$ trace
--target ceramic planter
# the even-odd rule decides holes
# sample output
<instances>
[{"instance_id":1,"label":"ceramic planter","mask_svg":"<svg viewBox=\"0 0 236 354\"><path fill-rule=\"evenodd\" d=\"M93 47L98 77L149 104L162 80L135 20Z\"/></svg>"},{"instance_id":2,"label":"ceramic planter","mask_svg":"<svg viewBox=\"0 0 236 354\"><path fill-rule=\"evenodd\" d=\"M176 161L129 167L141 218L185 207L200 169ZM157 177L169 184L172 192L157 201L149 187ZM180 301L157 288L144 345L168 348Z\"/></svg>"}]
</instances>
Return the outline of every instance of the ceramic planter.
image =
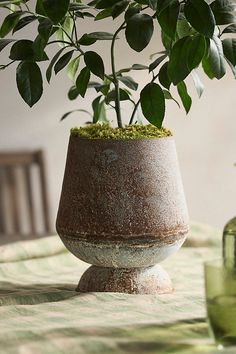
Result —
<instances>
[{"instance_id":1,"label":"ceramic planter","mask_svg":"<svg viewBox=\"0 0 236 354\"><path fill-rule=\"evenodd\" d=\"M172 291L172 285L168 275L158 264L180 248L185 239L188 229L188 215L173 137L132 140L124 140L84 139L71 136L69 144L65 173L57 219L57 231L68 250L82 260L93 265L83 275L78 286L78 291L106 291L136 293L160 293Z\"/></svg>"}]
</instances>

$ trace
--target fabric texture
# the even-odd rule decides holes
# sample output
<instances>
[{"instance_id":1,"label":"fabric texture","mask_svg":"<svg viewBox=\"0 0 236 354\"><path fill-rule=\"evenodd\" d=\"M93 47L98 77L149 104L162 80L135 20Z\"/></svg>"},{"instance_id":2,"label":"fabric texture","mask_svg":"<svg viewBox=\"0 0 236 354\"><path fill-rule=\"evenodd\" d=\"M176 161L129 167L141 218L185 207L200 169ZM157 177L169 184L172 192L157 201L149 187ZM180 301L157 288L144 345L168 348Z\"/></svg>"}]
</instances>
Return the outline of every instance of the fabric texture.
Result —
<instances>
[{"instance_id":1,"label":"fabric texture","mask_svg":"<svg viewBox=\"0 0 236 354\"><path fill-rule=\"evenodd\" d=\"M193 223L191 227L190 236L184 247L180 251L163 262L163 266L169 273L176 289L172 294L164 295L133 295L113 293L78 293L74 291L80 277L88 265L74 257L65 249L58 236L53 236L33 241L26 241L0 247L0 353L9 354L17 353L26 354L53 354L66 353L70 354L141 353L174 353L178 354L211 353L217 353L213 340L209 337L206 319L203 277L203 260L220 257L220 244L221 236L219 232L211 227Z\"/></svg>"}]
</instances>

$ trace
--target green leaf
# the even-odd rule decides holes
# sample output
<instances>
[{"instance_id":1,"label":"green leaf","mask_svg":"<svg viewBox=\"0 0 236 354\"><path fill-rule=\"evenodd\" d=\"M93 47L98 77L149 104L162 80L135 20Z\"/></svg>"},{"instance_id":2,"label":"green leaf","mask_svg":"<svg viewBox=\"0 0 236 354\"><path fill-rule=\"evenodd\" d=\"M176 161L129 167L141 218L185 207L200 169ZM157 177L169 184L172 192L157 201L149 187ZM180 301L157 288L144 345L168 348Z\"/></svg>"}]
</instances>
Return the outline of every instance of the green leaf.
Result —
<instances>
[{"instance_id":1,"label":"green leaf","mask_svg":"<svg viewBox=\"0 0 236 354\"><path fill-rule=\"evenodd\" d=\"M135 2L141 5L149 5L149 0L135 0Z\"/></svg>"},{"instance_id":2,"label":"green leaf","mask_svg":"<svg viewBox=\"0 0 236 354\"><path fill-rule=\"evenodd\" d=\"M83 97L85 96L87 89L90 78L90 70L86 67L82 69L78 77L77 78L76 82L76 86L78 90L80 95Z\"/></svg>"},{"instance_id":3,"label":"green leaf","mask_svg":"<svg viewBox=\"0 0 236 354\"><path fill-rule=\"evenodd\" d=\"M66 53L59 59L58 60L55 65L54 68L55 74L56 74L64 68L69 62L70 61L73 54L74 50L72 50Z\"/></svg>"},{"instance_id":4,"label":"green leaf","mask_svg":"<svg viewBox=\"0 0 236 354\"><path fill-rule=\"evenodd\" d=\"M215 19L217 25L223 25L230 24L234 22L235 22L235 17L234 13L233 13L235 9L235 5L232 1L226 0L214 0L210 5L211 8L214 15Z\"/></svg>"},{"instance_id":5,"label":"green leaf","mask_svg":"<svg viewBox=\"0 0 236 354\"><path fill-rule=\"evenodd\" d=\"M211 38L213 35L216 23L215 24L215 19L212 11L209 5L203 0L187 0L186 5L185 3L184 11L186 18L195 30L204 35L207 37Z\"/></svg>"},{"instance_id":6,"label":"green leaf","mask_svg":"<svg viewBox=\"0 0 236 354\"><path fill-rule=\"evenodd\" d=\"M79 55L70 62L67 67L67 74L70 79L70 80L74 82L75 81L75 77L78 69L79 67L80 59L81 55Z\"/></svg>"},{"instance_id":7,"label":"green leaf","mask_svg":"<svg viewBox=\"0 0 236 354\"><path fill-rule=\"evenodd\" d=\"M178 106L180 109L180 106L178 102L171 94L168 90L163 90L164 95L165 99L173 100Z\"/></svg>"},{"instance_id":8,"label":"green leaf","mask_svg":"<svg viewBox=\"0 0 236 354\"><path fill-rule=\"evenodd\" d=\"M71 37L73 29L73 25L74 23L72 18L70 17L66 17L63 23L62 28L63 29L59 28L56 32L55 34L57 40L62 41L70 42L68 36ZM60 43L58 44L62 47L65 47L69 45L67 44Z\"/></svg>"},{"instance_id":9,"label":"green leaf","mask_svg":"<svg viewBox=\"0 0 236 354\"><path fill-rule=\"evenodd\" d=\"M126 39L128 43L131 48L138 52L142 51L149 43L153 34L153 22L152 17L146 14L136 14L131 17L127 22L126 31L125 30Z\"/></svg>"},{"instance_id":10,"label":"green leaf","mask_svg":"<svg viewBox=\"0 0 236 354\"><path fill-rule=\"evenodd\" d=\"M99 119L101 113L101 109L102 107L100 103L100 100L102 96L101 95L99 96L93 100L92 104L93 112L93 123L97 123Z\"/></svg>"},{"instance_id":11,"label":"green leaf","mask_svg":"<svg viewBox=\"0 0 236 354\"><path fill-rule=\"evenodd\" d=\"M61 48L54 56L51 61L46 71L46 78L48 82L49 83L50 83L52 72L53 67L54 65L57 61L61 54L65 48Z\"/></svg>"},{"instance_id":12,"label":"green leaf","mask_svg":"<svg viewBox=\"0 0 236 354\"><path fill-rule=\"evenodd\" d=\"M43 6L43 1L41 0L37 0L36 5L35 12L40 15L45 16L47 16Z\"/></svg>"},{"instance_id":13,"label":"green leaf","mask_svg":"<svg viewBox=\"0 0 236 354\"><path fill-rule=\"evenodd\" d=\"M115 90L111 90L113 91L110 91L107 95L105 99L106 104L111 103L109 102L115 101L116 93L115 95ZM119 89L120 99L120 101L130 100L130 98L128 92L122 89Z\"/></svg>"},{"instance_id":14,"label":"green leaf","mask_svg":"<svg viewBox=\"0 0 236 354\"><path fill-rule=\"evenodd\" d=\"M117 74L119 77L122 73L129 72L132 70L147 70L148 68L148 66L140 64L133 64L132 67L128 68L125 68L118 71Z\"/></svg>"},{"instance_id":15,"label":"green leaf","mask_svg":"<svg viewBox=\"0 0 236 354\"><path fill-rule=\"evenodd\" d=\"M21 0L0 0L0 7L4 7L8 6L10 10L11 11L15 11L15 10L17 7L18 6L21 4L19 3L23 1ZM25 2L30 1L28 0Z\"/></svg>"},{"instance_id":16,"label":"green leaf","mask_svg":"<svg viewBox=\"0 0 236 354\"><path fill-rule=\"evenodd\" d=\"M79 44L81 45L88 46L94 44L96 41L97 40L89 37L88 38L88 34L84 34L78 41Z\"/></svg>"},{"instance_id":17,"label":"green leaf","mask_svg":"<svg viewBox=\"0 0 236 354\"><path fill-rule=\"evenodd\" d=\"M80 3L76 2L78 3L71 3L69 6L69 11L76 11L80 10L89 9L90 7L90 6Z\"/></svg>"},{"instance_id":18,"label":"green leaf","mask_svg":"<svg viewBox=\"0 0 236 354\"><path fill-rule=\"evenodd\" d=\"M180 82L184 80L189 74L192 70L198 66L202 60L205 54L206 48L205 38L201 34L193 36L186 36L177 41L174 45L171 51L169 64L168 67L168 74L171 80L175 85Z\"/></svg>"},{"instance_id":19,"label":"green leaf","mask_svg":"<svg viewBox=\"0 0 236 354\"><path fill-rule=\"evenodd\" d=\"M178 0L172 0L169 5L162 10L157 16L158 21L162 29L170 38L174 39L175 37L177 22L179 15L180 8L180 4Z\"/></svg>"},{"instance_id":20,"label":"green leaf","mask_svg":"<svg viewBox=\"0 0 236 354\"><path fill-rule=\"evenodd\" d=\"M158 16L162 11L163 11L169 6L173 3L175 3L175 0L157 0L156 5L156 12Z\"/></svg>"},{"instance_id":21,"label":"green leaf","mask_svg":"<svg viewBox=\"0 0 236 354\"><path fill-rule=\"evenodd\" d=\"M69 0L42 0L43 7L47 15L54 24L56 24L58 23L63 19L67 12L69 7Z\"/></svg>"},{"instance_id":22,"label":"green leaf","mask_svg":"<svg viewBox=\"0 0 236 354\"><path fill-rule=\"evenodd\" d=\"M225 38L222 42L223 46L223 51L225 56L230 63L234 66L236 66L236 39L230 38L226 39Z\"/></svg>"},{"instance_id":23,"label":"green leaf","mask_svg":"<svg viewBox=\"0 0 236 354\"><path fill-rule=\"evenodd\" d=\"M5 17L5 18L1 26L0 31L0 37L3 38L14 28L21 16L25 12L19 11L12 13Z\"/></svg>"},{"instance_id":24,"label":"green leaf","mask_svg":"<svg viewBox=\"0 0 236 354\"><path fill-rule=\"evenodd\" d=\"M46 54L44 50L46 45L46 43L45 41L39 34L34 41L32 45L32 48L35 54L35 56L37 59L37 61L48 60L48 56L47 58Z\"/></svg>"},{"instance_id":25,"label":"green leaf","mask_svg":"<svg viewBox=\"0 0 236 354\"><path fill-rule=\"evenodd\" d=\"M173 47L171 51L169 63L168 68L168 75L171 80L173 83L175 85L184 80L189 74L191 70L189 69L187 60L188 58L188 54L189 46L192 40L190 36L186 36L176 42Z\"/></svg>"},{"instance_id":26,"label":"green leaf","mask_svg":"<svg viewBox=\"0 0 236 354\"><path fill-rule=\"evenodd\" d=\"M37 61L41 61L48 60L48 58L45 52L43 52L43 56L37 56L34 50L33 46L33 42L30 40L20 40L16 42L15 42L12 47L10 52L10 56L9 56L11 60L18 60Z\"/></svg>"},{"instance_id":27,"label":"green leaf","mask_svg":"<svg viewBox=\"0 0 236 354\"><path fill-rule=\"evenodd\" d=\"M105 106L105 102L104 100L100 102L101 110L100 115L98 121L98 122L102 124L104 123L108 123L110 121L107 119Z\"/></svg>"},{"instance_id":28,"label":"green leaf","mask_svg":"<svg viewBox=\"0 0 236 354\"><path fill-rule=\"evenodd\" d=\"M204 86L200 79L195 70L194 69L191 73L192 79L193 77L194 84L196 88L197 93L200 99L200 97L201 97L204 90Z\"/></svg>"},{"instance_id":29,"label":"green leaf","mask_svg":"<svg viewBox=\"0 0 236 354\"><path fill-rule=\"evenodd\" d=\"M138 6L130 6L125 13L125 19L126 23L133 15L140 13L141 9L140 5Z\"/></svg>"},{"instance_id":30,"label":"green leaf","mask_svg":"<svg viewBox=\"0 0 236 354\"><path fill-rule=\"evenodd\" d=\"M102 58L95 52L93 51L87 51L84 55L84 60L86 65L93 74L101 78L102 79L104 79L104 74L105 70Z\"/></svg>"},{"instance_id":31,"label":"green leaf","mask_svg":"<svg viewBox=\"0 0 236 354\"><path fill-rule=\"evenodd\" d=\"M169 90L171 83L171 81L168 75L168 68L169 62L167 62L160 68L159 73L159 81L163 87L164 87Z\"/></svg>"},{"instance_id":32,"label":"green leaf","mask_svg":"<svg viewBox=\"0 0 236 354\"><path fill-rule=\"evenodd\" d=\"M148 121L152 124L159 128L161 128L162 124L165 114L165 99L164 94L161 88L158 84L154 83L150 83L144 87L140 94L140 101L143 114Z\"/></svg>"},{"instance_id":33,"label":"green leaf","mask_svg":"<svg viewBox=\"0 0 236 354\"><path fill-rule=\"evenodd\" d=\"M167 52L168 54L172 48L173 42L171 38L167 35L166 34L163 30L161 33L161 36L163 45Z\"/></svg>"},{"instance_id":34,"label":"green leaf","mask_svg":"<svg viewBox=\"0 0 236 354\"><path fill-rule=\"evenodd\" d=\"M86 33L78 40L78 44L87 46L93 44L98 40L111 40L113 39L113 35L112 33L104 32L94 32L90 33Z\"/></svg>"},{"instance_id":35,"label":"green leaf","mask_svg":"<svg viewBox=\"0 0 236 354\"><path fill-rule=\"evenodd\" d=\"M177 39L180 39L186 36L187 36L191 35L192 31L192 27L191 27L186 19L179 19L177 22L177 26L176 31L177 35Z\"/></svg>"},{"instance_id":36,"label":"green leaf","mask_svg":"<svg viewBox=\"0 0 236 354\"><path fill-rule=\"evenodd\" d=\"M158 0L149 0L149 5L152 10L156 10L157 8L157 6Z\"/></svg>"},{"instance_id":37,"label":"green leaf","mask_svg":"<svg viewBox=\"0 0 236 354\"><path fill-rule=\"evenodd\" d=\"M128 76L121 76L117 78L120 80L118 81L120 81L129 88L136 91L138 88L138 83L135 82L132 77Z\"/></svg>"},{"instance_id":38,"label":"green leaf","mask_svg":"<svg viewBox=\"0 0 236 354\"><path fill-rule=\"evenodd\" d=\"M112 14L112 8L107 8L109 9L105 9L101 11L96 15L95 20L96 21L101 20L105 18L110 17Z\"/></svg>"},{"instance_id":39,"label":"green leaf","mask_svg":"<svg viewBox=\"0 0 236 354\"><path fill-rule=\"evenodd\" d=\"M80 11L78 11L73 14L78 18L83 18L84 20L84 16L82 12Z\"/></svg>"},{"instance_id":40,"label":"green leaf","mask_svg":"<svg viewBox=\"0 0 236 354\"><path fill-rule=\"evenodd\" d=\"M95 88L98 93L97 89L98 90L102 85L102 84L98 82L92 81L91 80L88 84L88 88Z\"/></svg>"},{"instance_id":41,"label":"green leaf","mask_svg":"<svg viewBox=\"0 0 236 354\"><path fill-rule=\"evenodd\" d=\"M38 32L39 34L45 41L47 44L49 37L50 39L51 32L52 34L53 25L50 19L44 19L40 21L38 28Z\"/></svg>"},{"instance_id":42,"label":"green leaf","mask_svg":"<svg viewBox=\"0 0 236 354\"><path fill-rule=\"evenodd\" d=\"M10 56L9 56L11 60L34 60L35 55L32 46L33 42L30 40L20 40L16 42L15 42L12 47L11 49Z\"/></svg>"},{"instance_id":43,"label":"green leaf","mask_svg":"<svg viewBox=\"0 0 236 354\"><path fill-rule=\"evenodd\" d=\"M148 66L140 64L133 64L131 68L133 70L147 70L148 68Z\"/></svg>"},{"instance_id":44,"label":"green leaf","mask_svg":"<svg viewBox=\"0 0 236 354\"><path fill-rule=\"evenodd\" d=\"M220 79L224 76L226 72L225 65L223 49L221 40L218 37L214 36L213 39L210 39L210 45L208 51L208 55L204 57L203 62L203 67L205 72L210 78L214 77L218 79Z\"/></svg>"},{"instance_id":45,"label":"green leaf","mask_svg":"<svg viewBox=\"0 0 236 354\"><path fill-rule=\"evenodd\" d=\"M153 71L167 56L165 53L164 55L163 55L158 58L153 62L149 65L149 72Z\"/></svg>"},{"instance_id":46,"label":"green leaf","mask_svg":"<svg viewBox=\"0 0 236 354\"><path fill-rule=\"evenodd\" d=\"M221 32L224 33L236 33L236 24L233 24L228 26Z\"/></svg>"},{"instance_id":47,"label":"green leaf","mask_svg":"<svg viewBox=\"0 0 236 354\"><path fill-rule=\"evenodd\" d=\"M160 54L163 54L161 55L165 54L167 57L167 51L165 50L161 51L159 51L151 54L150 56L150 60L151 60L156 56Z\"/></svg>"},{"instance_id":48,"label":"green leaf","mask_svg":"<svg viewBox=\"0 0 236 354\"><path fill-rule=\"evenodd\" d=\"M21 96L26 103L31 107L41 98L43 91L42 77L40 69L36 63L32 62L22 62L18 65L16 73L16 78L18 90Z\"/></svg>"},{"instance_id":49,"label":"green leaf","mask_svg":"<svg viewBox=\"0 0 236 354\"><path fill-rule=\"evenodd\" d=\"M102 92L102 93L105 97L108 93L110 89L110 84L102 84L104 85L100 85L100 87L95 87L96 91L98 92Z\"/></svg>"},{"instance_id":50,"label":"green leaf","mask_svg":"<svg viewBox=\"0 0 236 354\"><path fill-rule=\"evenodd\" d=\"M18 21L16 25L15 25L13 29L13 33L14 33L23 28L27 25L31 23L37 19L37 17L33 15L29 15L31 16L26 16Z\"/></svg>"},{"instance_id":51,"label":"green leaf","mask_svg":"<svg viewBox=\"0 0 236 354\"><path fill-rule=\"evenodd\" d=\"M96 4L97 4L99 0L93 0L91 1L86 5L91 6L96 6ZM79 2L81 0L75 0Z\"/></svg>"},{"instance_id":52,"label":"green leaf","mask_svg":"<svg viewBox=\"0 0 236 354\"><path fill-rule=\"evenodd\" d=\"M184 82L179 82L177 86L178 93L181 99L183 105L186 112L187 115L190 109L192 104L192 100L187 91L187 88Z\"/></svg>"},{"instance_id":53,"label":"green leaf","mask_svg":"<svg viewBox=\"0 0 236 354\"><path fill-rule=\"evenodd\" d=\"M95 15L89 12L85 11L80 13L83 15L81 16L91 18L95 18ZM75 14L77 15L77 11Z\"/></svg>"},{"instance_id":54,"label":"green leaf","mask_svg":"<svg viewBox=\"0 0 236 354\"><path fill-rule=\"evenodd\" d=\"M226 57L226 60L233 74L235 79L236 79L236 67L231 64L227 59Z\"/></svg>"},{"instance_id":55,"label":"green leaf","mask_svg":"<svg viewBox=\"0 0 236 354\"><path fill-rule=\"evenodd\" d=\"M70 89L68 93L68 97L70 100L74 100L79 96L79 92L78 89L74 84Z\"/></svg>"},{"instance_id":56,"label":"green leaf","mask_svg":"<svg viewBox=\"0 0 236 354\"><path fill-rule=\"evenodd\" d=\"M13 42L14 41L16 40L13 39L0 39L0 52L9 44Z\"/></svg>"},{"instance_id":57,"label":"green leaf","mask_svg":"<svg viewBox=\"0 0 236 354\"><path fill-rule=\"evenodd\" d=\"M98 9L104 9L112 7L121 0L101 0L97 2L96 7Z\"/></svg>"},{"instance_id":58,"label":"green leaf","mask_svg":"<svg viewBox=\"0 0 236 354\"><path fill-rule=\"evenodd\" d=\"M113 19L117 18L120 14L122 14L129 4L129 0L122 0L120 1L112 7L112 15Z\"/></svg>"},{"instance_id":59,"label":"green leaf","mask_svg":"<svg viewBox=\"0 0 236 354\"><path fill-rule=\"evenodd\" d=\"M192 39L190 43L189 42L189 46L187 54L187 63L188 67L190 70L191 71L198 66L201 62L205 54L206 48L206 44L204 36L203 36L199 34L192 37L190 38Z\"/></svg>"},{"instance_id":60,"label":"green leaf","mask_svg":"<svg viewBox=\"0 0 236 354\"><path fill-rule=\"evenodd\" d=\"M98 82L90 81L88 85L88 88L92 87L93 89L94 87L97 92L102 92L104 96L105 95L106 96L109 91L111 82L107 79L105 79L103 83L104 84L102 84Z\"/></svg>"},{"instance_id":61,"label":"green leaf","mask_svg":"<svg viewBox=\"0 0 236 354\"><path fill-rule=\"evenodd\" d=\"M90 32L92 33L88 33L87 35L90 39L101 40L112 40L113 38L113 34L108 32Z\"/></svg>"},{"instance_id":62,"label":"green leaf","mask_svg":"<svg viewBox=\"0 0 236 354\"><path fill-rule=\"evenodd\" d=\"M210 79L214 79L214 77L215 77L210 64L208 60L208 58L209 57L205 56L202 61L202 66L205 73Z\"/></svg>"}]
</instances>

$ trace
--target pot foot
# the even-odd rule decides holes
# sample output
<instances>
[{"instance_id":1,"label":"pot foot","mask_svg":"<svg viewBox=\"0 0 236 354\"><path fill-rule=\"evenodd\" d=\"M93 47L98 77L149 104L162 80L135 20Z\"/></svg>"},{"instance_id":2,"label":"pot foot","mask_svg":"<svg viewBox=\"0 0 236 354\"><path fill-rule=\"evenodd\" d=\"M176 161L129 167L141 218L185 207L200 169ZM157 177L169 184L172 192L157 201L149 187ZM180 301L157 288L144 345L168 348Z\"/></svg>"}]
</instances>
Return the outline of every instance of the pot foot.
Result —
<instances>
[{"instance_id":1,"label":"pot foot","mask_svg":"<svg viewBox=\"0 0 236 354\"><path fill-rule=\"evenodd\" d=\"M81 292L114 292L134 294L165 294L173 292L173 288L172 283L168 274L159 264L154 266L145 268L113 268L93 266L89 267L82 276L78 285L76 291Z\"/></svg>"}]
</instances>

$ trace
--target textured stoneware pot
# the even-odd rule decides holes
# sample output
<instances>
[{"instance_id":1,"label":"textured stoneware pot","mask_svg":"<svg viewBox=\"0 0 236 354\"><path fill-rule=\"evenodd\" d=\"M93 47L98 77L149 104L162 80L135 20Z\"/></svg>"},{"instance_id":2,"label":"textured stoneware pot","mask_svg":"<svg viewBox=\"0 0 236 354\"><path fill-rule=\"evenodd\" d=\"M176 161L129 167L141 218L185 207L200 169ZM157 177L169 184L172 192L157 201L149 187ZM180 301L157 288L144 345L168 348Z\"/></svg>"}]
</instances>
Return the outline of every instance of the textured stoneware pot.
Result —
<instances>
[{"instance_id":1,"label":"textured stoneware pot","mask_svg":"<svg viewBox=\"0 0 236 354\"><path fill-rule=\"evenodd\" d=\"M91 291L107 291L145 294L152 293L167 293L173 290L169 276L158 264L180 248L185 239L188 229L188 215L173 137L156 138L135 140L125 140L85 139L71 136L69 144L65 173L57 219L57 231L68 250L82 260L93 265L83 275L76 290L84 292Z\"/></svg>"}]
</instances>

